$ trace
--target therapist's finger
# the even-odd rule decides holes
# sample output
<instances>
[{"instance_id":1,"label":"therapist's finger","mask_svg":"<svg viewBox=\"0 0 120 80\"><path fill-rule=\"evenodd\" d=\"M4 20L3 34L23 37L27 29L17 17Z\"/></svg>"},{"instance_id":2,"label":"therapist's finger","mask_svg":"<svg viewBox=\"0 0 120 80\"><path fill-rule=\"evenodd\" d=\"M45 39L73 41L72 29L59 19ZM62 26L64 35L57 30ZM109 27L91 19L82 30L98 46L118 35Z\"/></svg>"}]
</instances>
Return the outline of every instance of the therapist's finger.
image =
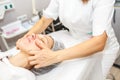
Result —
<instances>
[{"instance_id":1,"label":"therapist's finger","mask_svg":"<svg viewBox=\"0 0 120 80\"><path fill-rule=\"evenodd\" d=\"M34 61L30 61L29 64L32 65L37 65L38 63L35 59Z\"/></svg>"},{"instance_id":2,"label":"therapist's finger","mask_svg":"<svg viewBox=\"0 0 120 80\"><path fill-rule=\"evenodd\" d=\"M32 55L36 56L35 55L40 53L40 51L34 50L30 50L29 49L28 54ZM31 55L31 57L32 57L32 56Z\"/></svg>"},{"instance_id":3,"label":"therapist's finger","mask_svg":"<svg viewBox=\"0 0 120 80\"><path fill-rule=\"evenodd\" d=\"M20 50L18 49L20 49L20 45L19 44L21 43L21 39L18 39L17 43L16 41L16 49Z\"/></svg>"},{"instance_id":4,"label":"therapist's finger","mask_svg":"<svg viewBox=\"0 0 120 80\"><path fill-rule=\"evenodd\" d=\"M39 65L36 65L33 67L37 69L41 67L41 64L37 64Z\"/></svg>"},{"instance_id":5,"label":"therapist's finger","mask_svg":"<svg viewBox=\"0 0 120 80\"><path fill-rule=\"evenodd\" d=\"M38 35L38 39L42 41L44 44L47 44L48 42L45 36L46 35L40 35L42 34Z\"/></svg>"},{"instance_id":6,"label":"therapist's finger","mask_svg":"<svg viewBox=\"0 0 120 80\"><path fill-rule=\"evenodd\" d=\"M35 44L41 49L47 49L47 46L45 44L41 43L41 40L40 42L37 38L35 41Z\"/></svg>"},{"instance_id":7,"label":"therapist's finger","mask_svg":"<svg viewBox=\"0 0 120 80\"><path fill-rule=\"evenodd\" d=\"M27 60L32 61L38 58L37 56L31 56L27 58L29 59Z\"/></svg>"},{"instance_id":8,"label":"therapist's finger","mask_svg":"<svg viewBox=\"0 0 120 80\"><path fill-rule=\"evenodd\" d=\"M16 43L16 49L19 49L18 45L20 41L20 39L18 39L18 41Z\"/></svg>"}]
</instances>

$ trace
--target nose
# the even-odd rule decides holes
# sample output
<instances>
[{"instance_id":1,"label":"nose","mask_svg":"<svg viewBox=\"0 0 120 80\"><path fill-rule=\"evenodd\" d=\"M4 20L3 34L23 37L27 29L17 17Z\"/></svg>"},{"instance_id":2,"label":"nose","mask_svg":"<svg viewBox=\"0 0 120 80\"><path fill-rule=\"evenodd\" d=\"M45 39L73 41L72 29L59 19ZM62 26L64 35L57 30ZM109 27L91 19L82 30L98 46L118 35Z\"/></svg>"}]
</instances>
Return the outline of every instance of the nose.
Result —
<instances>
[{"instance_id":1,"label":"nose","mask_svg":"<svg viewBox=\"0 0 120 80\"><path fill-rule=\"evenodd\" d=\"M36 38L36 34L31 34L33 35L29 35L26 37L29 42L31 42L35 40Z\"/></svg>"},{"instance_id":2,"label":"nose","mask_svg":"<svg viewBox=\"0 0 120 80\"><path fill-rule=\"evenodd\" d=\"M36 34L32 34L31 37L34 41L36 37Z\"/></svg>"}]
</instances>

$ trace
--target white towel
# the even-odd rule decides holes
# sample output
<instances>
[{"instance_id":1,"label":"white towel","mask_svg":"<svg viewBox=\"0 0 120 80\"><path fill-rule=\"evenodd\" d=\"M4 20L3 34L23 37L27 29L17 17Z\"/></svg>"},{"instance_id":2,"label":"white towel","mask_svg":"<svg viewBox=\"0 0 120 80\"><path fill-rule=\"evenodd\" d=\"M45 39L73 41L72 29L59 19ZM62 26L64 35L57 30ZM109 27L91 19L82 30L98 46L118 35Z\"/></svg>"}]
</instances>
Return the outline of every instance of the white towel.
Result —
<instances>
[{"instance_id":1,"label":"white towel","mask_svg":"<svg viewBox=\"0 0 120 80\"><path fill-rule=\"evenodd\" d=\"M0 80L35 80L35 75L30 71L24 68L18 67L13 66L5 56L1 61L0 59Z\"/></svg>"}]
</instances>

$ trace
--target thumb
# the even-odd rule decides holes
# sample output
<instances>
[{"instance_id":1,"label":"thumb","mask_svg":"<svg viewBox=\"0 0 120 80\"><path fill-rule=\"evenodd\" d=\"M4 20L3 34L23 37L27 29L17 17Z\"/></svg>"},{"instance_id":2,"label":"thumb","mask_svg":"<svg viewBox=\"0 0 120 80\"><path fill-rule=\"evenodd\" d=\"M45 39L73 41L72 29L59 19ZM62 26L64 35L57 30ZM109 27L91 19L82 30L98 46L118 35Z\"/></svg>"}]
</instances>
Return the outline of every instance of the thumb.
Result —
<instances>
[{"instance_id":1,"label":"thumb","mask_svg":"<svg viewBox=\"0 0 120 80\"><path fill-rule=\"evenodd\" d=\"M37 40L36 38L35 43L37 46L38 47L41 49L47 49L46 45L41 41L38 39Z\"/></svg>"}]
</instances>

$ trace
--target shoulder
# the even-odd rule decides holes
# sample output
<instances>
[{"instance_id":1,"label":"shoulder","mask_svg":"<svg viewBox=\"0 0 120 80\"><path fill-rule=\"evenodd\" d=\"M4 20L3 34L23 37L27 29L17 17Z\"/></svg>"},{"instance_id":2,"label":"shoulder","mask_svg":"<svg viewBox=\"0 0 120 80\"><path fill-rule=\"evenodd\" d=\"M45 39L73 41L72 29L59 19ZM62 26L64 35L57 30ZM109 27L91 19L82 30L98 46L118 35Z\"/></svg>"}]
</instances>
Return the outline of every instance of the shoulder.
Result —
<instances>
[{"instance_id":1,"label":"shoulder","mask_svg":"<svg viewBox=\"0 0 120 80\"><path fill-rule=\"evenodd\" d=\"M93 5L96 6L102 5L113 4L115 3L115 0L92 0Z\"/></svg>"}]
</instances>

